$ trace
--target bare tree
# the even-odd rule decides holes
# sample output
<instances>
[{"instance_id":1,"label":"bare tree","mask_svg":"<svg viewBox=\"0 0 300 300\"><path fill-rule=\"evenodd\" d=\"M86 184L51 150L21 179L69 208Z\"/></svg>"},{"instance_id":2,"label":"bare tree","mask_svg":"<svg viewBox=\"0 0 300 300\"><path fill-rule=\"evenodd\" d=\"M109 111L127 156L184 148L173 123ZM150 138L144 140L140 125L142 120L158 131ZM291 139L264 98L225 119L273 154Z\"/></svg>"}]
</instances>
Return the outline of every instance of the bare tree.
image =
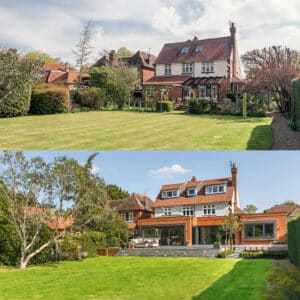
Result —
<instances>
[{"instance_id":1,"label":"bare tree","mask_svg":"<svg viewBox=\"0 0 300 300\"><path fill-rule=\"evenodd\" d=\"M285 47L277 46L272 46L274 47L265 48L261 50L254 50L246 52L242 57L242 60L244 64L247 77L247 89L251 92L259 92L264 91L265 93L269 93L276 102L280 111L285 112L290 110L291 94L291 81L295 78L299 76L299 52Z\"/></svg>"},{"instance_id":2,"label":"bare tree","mask_svg":"<svg viewBox=\"0 0 300 300\"><path fill-rule=\"evenodd\" d=\"M227 217L225 219L222 225L222 229L225 233L226 236L225 241L226 245L230 244L229 245L231 250L233 248L234 240L234 236L235 232L241 228L241 225L239 221L237 216L233 214L231 209L229 209L229 213Z\"/></svg>"},{"instance_id":3,"label":"bare tree","mask_svg":"<svg viewBox=\"0 0 300 300\"><path fill-rule=\"evenodd\" d=\"M83 30L81 34L79 42L76 47L76 50L74 51L76 58L76 64L79 69L79 84L81 84L82 78L82 74L84 70L84 68L88 65L89 61L89 58L92 52L91 42L93 31L92 33L92 29L93 25L91 20L89 20L84 26Z\"/></svg>"}]
</instances>

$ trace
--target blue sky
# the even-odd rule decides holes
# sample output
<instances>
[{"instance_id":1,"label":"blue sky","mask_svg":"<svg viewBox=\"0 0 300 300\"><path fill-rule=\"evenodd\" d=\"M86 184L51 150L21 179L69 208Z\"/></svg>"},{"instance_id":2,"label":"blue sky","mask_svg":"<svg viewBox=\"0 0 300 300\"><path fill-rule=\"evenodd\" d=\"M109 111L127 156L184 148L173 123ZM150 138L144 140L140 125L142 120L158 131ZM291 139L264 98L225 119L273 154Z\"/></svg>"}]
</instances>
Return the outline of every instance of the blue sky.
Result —
<instances>
[{"instance_id":1,"label":"blue sky","mask_svg":"<svg viewBox=\"0 0 300 300\"><path fill-rule=\"evenodd\" d=\"M191 39L195 35L201 38L224 36L229 34L229 21L235 21L238 29L240 54L254 48L260 48L274 44L284 44L295 49L300 49L300 23L299 19L300 11L300 1L296 0L277 1L271 0L210 0L110 0L45 0L41 1L33 0L0 0L0 44L9 47L16 47L22 51L37 49L72 62L74 58L72 50L77 43L83 24L90 19L94 22L93 50L93 59L99 56L99 51L110 50L125 46L132 50L142 50L147 51L150 47L152 53L158 54L164 43Z\"/></svg>"},{"instance_id":2,"label":"blue sky","mask_svg":"<svg viewBox=\"0 0 300 300\"><path fill-rule=\"evenodd\" d=\"M162 184L181 182L189 180L195 175L200 180L226 177L230 176L230 161L236 162L238 169L238 177L240 200L242 208L249 204L255 204L261 211L275 204L281 203L287 200L292 200L300 204L299 182L300 164L300 151L290 152L259 152L203 151L197 151L193 152L185 151L100 151L94 162L94 168L107 183L116 184L131 192L145 193L154 200L157 195ZM84 163L90 154L95 152L81 151L58 152L54 151L37 151L35 152L23 152L29 157L38 155L50 160L57 156L66 155Z\"/></svg>"}]
</instances>

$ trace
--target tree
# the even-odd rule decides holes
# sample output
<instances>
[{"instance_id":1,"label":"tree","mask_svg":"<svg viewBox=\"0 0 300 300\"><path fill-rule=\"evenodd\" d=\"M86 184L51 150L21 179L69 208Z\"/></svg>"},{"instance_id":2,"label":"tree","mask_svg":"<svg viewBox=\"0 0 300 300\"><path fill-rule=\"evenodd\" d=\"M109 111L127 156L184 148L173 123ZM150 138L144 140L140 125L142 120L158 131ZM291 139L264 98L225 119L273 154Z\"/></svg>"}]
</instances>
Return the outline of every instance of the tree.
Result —
<instances>
[{"instance_id":1,"label":"tree","mask_svg":"<svg viewBox=\"0 0 300 300\"><path fill-rule=\"evenodd\" d=\"M77 49L74 51L76 58L76 62L77 66L79 69L79 84L81 84L82 72L83 74L85 67L86 69L89 63L89 56L91 55L92 51L91 43L92 33L92 23L90 19L84 26L79 42L77 45Z\"/></svg>"},{"instance_id":2,"label":"tree","mask_svg":"<svg viewBox=\"0 0 300 300\"><path fill-rule=\"evenodd\" d=\"M122 188L114 184L111 184L106 186L106 189L109 201L110 200L118 200L127 198L131 194L127 193L129 192L122 189Z\"/></svg>"},{"instance_id":3,"label":"tree","mask_svg":"<svg viewBox=\"0 0 300 300\"><path fill-rule=\"evenodd\" d=\"M300 206L300 205L295 202L296 201L289 200L287 201L286 201L280 204L275 205L278 206L286 206L287 205Z\"/></svg>"},{"instance_id":4,"label":"tree","mask_svg":"<svg viewBox=\"0 0 300 300\"><path fill-rule=\"evenodd\" d=\"M2 49L0 52L0 117L13 117L25 115L28 113L30 106L31 91L33 86L38 80L40 76L40 69L42 65L42 61L34 60L25 56L25 57L20 56L15 50Z\"/></svg>"},{"instance_id":5,"label":"tree","mask_svg":"<svg viewBox=\"0 0 300 300\"><path fill-rule=\"evenodd\" d=\"M134 53L130 50L125 47L122 47L118 49L117 53L117 57L120 58L125 58L132 57Z\"/></svg>"},{"instance_id":6,"label":"tree","mask_svg":"<svg viewBox=\"0 0 300 300\"><path fill-rule=\"evenodd\" d=\"M258 208L254 205L250 204L251 205L247 205L244 209L244 211L250 214L255 214L257 212Z\"/></svg>"},{"instance_id":7,"label":"tree","mask_svg":"<svg viewBox=\"0 0 300 300\"><path fill-rule=\"evenodd\" d=\"M299 76L299 52L285 47L278 46L274 46L269 48L265 48L261 50L254 50L246 52L242 57L242 60L244 64L247 77L247 90L251 92L256 92L263 91L271 95L271 96L276 102L281 112L286 112L290 111L291 97L291 81L295 78Z\"/></svg>"},{"instance_id":8,"label":"tree","mask_svg":"<svg viewBox=\"0 0 300 300\"><path fill-rule=\"evenodd\" d=\"M48 54L43 52L37 51L32 51L27 53L26 52L25 57L28 59L35 61L42 61L44 63L58 63L56 59L52 57Z\"/></svg>"},{"instance_id":9,"label":"tree","mask_svg":"<svg viewBox=\"0 0 300 300\"><path fill-rule=\"evenodd\" d=\"M36 157L29 159L25 158L22 152L17 152L5 151L0 160L2 168L1 177L1 191L7 208L0 210L1 217L11 224L14 228L17 234L20 245L20 268L24 269L33 258L54 243L62 239L73 223L78 228L83 226L100 216L105 205L105 191L103 188L103 181L92 173L91 165L92 155L89 159L86 165L82 166L77 161L63 157L58 158L50 163L46 163L43 159ZM48 238L41 243L45 228L51 228ZM55 209L51 209L47 207L55 207ZM36 198L36 202L31 200Z\"/></svg>"},{"instance_id":10,"label":"tree","mask_svg":"<svg viewBox=\"0 0 300 300\"><path fill-rule=\"evenodd\" d=\"M241 224L240 224L238 216L236 216L233 214L231 209L229 209L229 213L228 215L223 222L221 229L225 232L225 241L226 245L230 244L229 245L231 249L233 248L234 240L234 236L235 232L241 228Z\"/></svg>"}]
</instances>

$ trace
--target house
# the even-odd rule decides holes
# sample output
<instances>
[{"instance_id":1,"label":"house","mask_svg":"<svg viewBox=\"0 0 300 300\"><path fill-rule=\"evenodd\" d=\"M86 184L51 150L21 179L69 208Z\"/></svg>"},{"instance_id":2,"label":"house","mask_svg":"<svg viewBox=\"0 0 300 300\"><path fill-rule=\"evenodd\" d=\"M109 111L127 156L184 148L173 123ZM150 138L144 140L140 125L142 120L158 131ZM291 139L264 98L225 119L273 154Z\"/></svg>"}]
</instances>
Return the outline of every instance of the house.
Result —
<instances>
[{"instance_id":1,"label":"house","mask_svg":"<svg viewBox=\"0 0 300 300\"><path fill-rule=\"evenodd\" d=\"M238 91L242 83L240 66L239 61L237 39L236 34L237 30L233 22L230 25L230 36L200 40L195 36L193 40L189 40L182 42L165 44L155 61L156 75L144 83L144 88L145 94L148 99L164 100L187 99L191 97L197 97L203 99L210 99L214 101L219 101L226 98L228 91Z\"/></svg>"},{"instance_id":2,"label":"house","mask_svg":"<svg viewBox=\"0 0 300 300\"><path fill-rule=\"evenodd\" d=\"M281 212L286 214L288 221L298 217L300 216L300 206L298 205L276 205L271 208L266 210L265 212L268 213Z\"/></svg>"},{"instance_id":3,"label":"house","mask_svg":"<svg viewBox=\"0 0 300 300\"><path fill-rule=\"evenodd\" d=\"M111 66L115 66L124 65L129 67L136 68L139 75L140 80L140 84L142 84L154 76L155 70L154 62L156 58L154 55L149 54L142 51L137 51L133 56L125 58L118 58L115 50L113 50L107 55L105 55L97 61L94 65L94 67L107 66L105 67Z\"/></svg>"},{"instance_id":4,"label":"house","mask_svg":"<svg viewBox=\"0 0 300 300\"><path fill-rule=\"evenodd\" d=\"M226 178L203 180L198 180L195 176L189 181L179 183L163 185L153 205L154 211L154 217L152 218L138 220L138 226L139 236L143 238L158 238L160 245L166 245L170 246L187 245L187 246L198 245L212 244L217 241L217 235L222 233L222 242L225 243L225 237L220 228L228 217L230 211L237 216L242 228L235 232L235 244L268 244L274 240L286 241L286 229L287 217L285 212L274 212L258 214L246 214L239 206L239 200L237 176L238 170L234 163L231 169L231 177Z\"/></svg>"},{"instance_id":5,"label":"house","mask_svg":"<svg viewBox=\"0 0 300 300\"><path fill-rule=\"evenodd\" d=\"M137 223L139 220L153 218L153 201L149 197L136 193L132 193L128 198L121 200L113 200L109 201L108 206L112 209L118 211L121 216L126 223L133 237L137 235Z\"/></svg>"},{"instance_id":6,"label":"house","mask_svg":"<svg viewBox=\"0 0 300 300\"><path fill-rule=\"evenodd\" d=\"M79 80L80 73L77 71L70 70L68 64L61 64L45 63L43 67L43 70L42 81L48 84L55 85L62 87L69 88L67 89L72 90L74 89L76 84ZM82 80L84 85L89 85L89 75L85 73L80 76L82 76L81 80Z\"/></svg>"}]
</instances>

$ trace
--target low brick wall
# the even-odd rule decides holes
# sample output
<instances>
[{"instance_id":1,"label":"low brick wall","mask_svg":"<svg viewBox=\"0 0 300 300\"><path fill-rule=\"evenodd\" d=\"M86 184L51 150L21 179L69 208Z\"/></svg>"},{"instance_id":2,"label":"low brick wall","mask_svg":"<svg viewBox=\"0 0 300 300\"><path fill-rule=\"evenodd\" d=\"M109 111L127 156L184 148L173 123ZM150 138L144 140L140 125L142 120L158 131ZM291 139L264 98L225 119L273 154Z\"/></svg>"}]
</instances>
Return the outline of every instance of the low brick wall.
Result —
<instances>
[{"instance_id":1,"label":"low brick wall","mask_svg":"<svg viewBox=\"0 0 300 300\"><path fill-rule=\"evenodd\" d=\"M117 248L104 248L102 249L97 249L96 252L98 256L116 256L116 255L119 251L119 249Z\"/></svg>"}]
</instances>

